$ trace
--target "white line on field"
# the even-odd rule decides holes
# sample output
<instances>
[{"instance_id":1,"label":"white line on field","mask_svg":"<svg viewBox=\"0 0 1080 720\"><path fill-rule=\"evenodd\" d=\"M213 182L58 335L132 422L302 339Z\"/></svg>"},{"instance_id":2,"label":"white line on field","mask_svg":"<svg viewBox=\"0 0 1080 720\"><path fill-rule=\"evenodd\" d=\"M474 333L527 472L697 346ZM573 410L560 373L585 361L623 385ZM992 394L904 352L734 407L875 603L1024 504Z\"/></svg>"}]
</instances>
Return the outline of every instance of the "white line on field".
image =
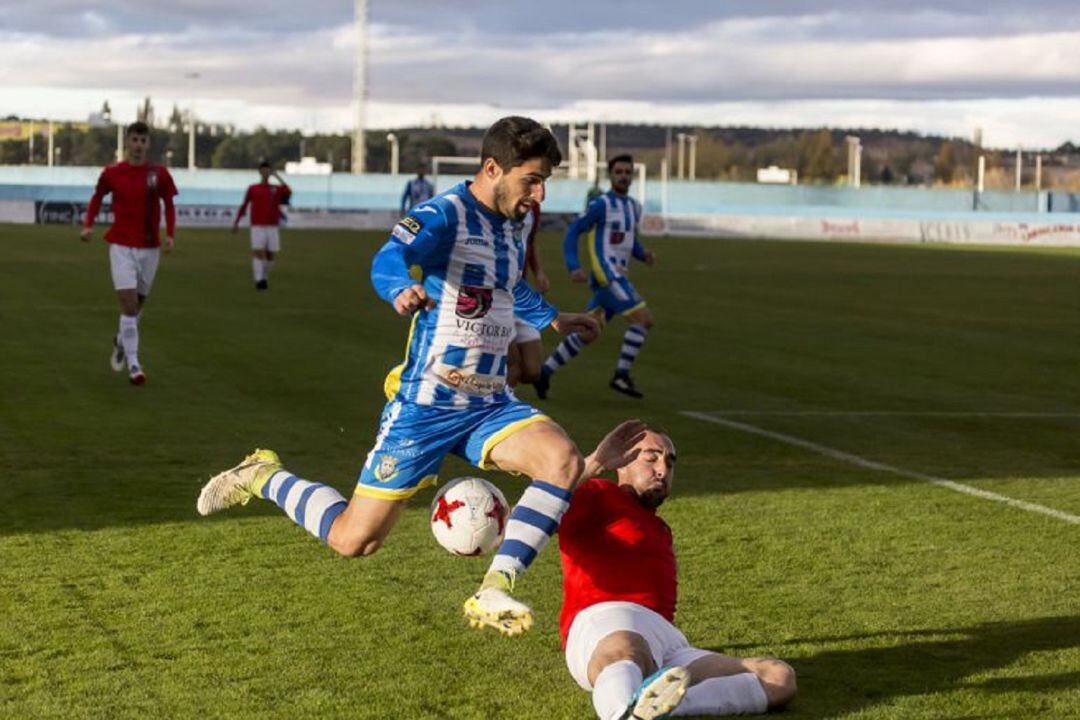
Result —
<instances>
[{"instance_id":1,"label":"white line on field","mask_svg":"<svg viewBox=\"0 0 1080 720\"><path fill-rule=\"evenodd\" d=\"M1030 512L1046 515L1073 524L1080 525L1080 516L980 489L966 484L896 467L839 450L790 435L706 413L691 411L680 411L682 415L744 432L769 438L844 462L865 468L923 481L958 492L993 501Z\"/></svg>"},{"instance_id":2,"label":"white line on field","mask_svg":"<svg viewBox=\"0 0 1080 720\"><path fill-rule=\"evenodd\" d=\"M710 415L729 416L815 417L879 417L974 418L1014 418L1021 419L1028 418L1035 419L1044 418L1048 419L1061 418L1067 419L1080 418L1080 412L999 411L886 411L864 410L794 410L790 411L778 410L732 410L713 411Z\"/></svg>"}]
</instances>

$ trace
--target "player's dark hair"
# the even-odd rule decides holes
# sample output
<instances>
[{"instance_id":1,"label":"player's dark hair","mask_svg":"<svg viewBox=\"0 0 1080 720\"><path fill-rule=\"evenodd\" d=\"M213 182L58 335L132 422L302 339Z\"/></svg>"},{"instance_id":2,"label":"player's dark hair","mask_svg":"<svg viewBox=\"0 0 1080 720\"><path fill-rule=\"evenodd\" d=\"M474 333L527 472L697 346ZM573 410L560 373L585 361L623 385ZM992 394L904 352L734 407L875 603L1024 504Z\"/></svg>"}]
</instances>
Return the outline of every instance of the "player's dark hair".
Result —
<instances>
[{"instance_id":1,"label":"player's dark hair","mask_svg":"<svg viewBox=\"0 0 1080 720\"><path fill-rule=\"evenodd\" d=\"M521 165L531 159L539 157L547 158L553 166L558 166L562 161L562 155L557 141L550 131L532 119L518 116L509 116L496 121L486 132L482 141L481 156L481 163L492 157L504 172Z\"/></svg>"},{"instance_id":2,"label":"player's dark hair","mask_svg":"<svg viewBox=\"0 0 1080 720\"><path fill-rule=\"evenodd\" d=\"M609 174L613 171L614 166L619 163L629 163L632 167L634 162L632 155L628 154L621 154L609 159L607 166Z\"/></svg>"},{"instance_id":3,"label":"player's dark hair","mask_svg":"<svg viewBox=\"0 0 1080 720\"><path fill-rule=\"evenodd\" d=\"M271 164L268 160L264 159L262 159L259 164L257 168L271 168Z\"/></svg>"},{"instance_id":4,"label":"player's dark hair","mask_svg":"<svg viewBox=\"0 0 1080 720\"><path fill-rule=\"evenodd\" d=\"M140 121L136 121L127 126L125 130L125 136L136 135L150 135L150 129L147 123Z\"/></svg>"}]
</instances>

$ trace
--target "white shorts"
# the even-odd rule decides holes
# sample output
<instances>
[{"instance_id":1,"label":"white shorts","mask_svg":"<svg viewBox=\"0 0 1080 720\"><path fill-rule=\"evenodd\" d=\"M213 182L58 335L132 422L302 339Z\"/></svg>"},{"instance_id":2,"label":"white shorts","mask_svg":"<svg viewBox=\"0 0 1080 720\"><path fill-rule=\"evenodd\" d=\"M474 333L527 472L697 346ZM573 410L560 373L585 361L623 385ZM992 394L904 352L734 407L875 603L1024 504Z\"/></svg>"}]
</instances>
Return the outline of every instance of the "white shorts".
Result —
<instances>
[{"instance_id":1,"label":"white shorts","mask_svg":"<svg viewBox=\"0 0 1080 720\"><path fill-rule=\"evenodd\" d=\"M605 602L586 608L575 617L568 634L565 653L567 666L574 680L585 690L592 691L592 686L588 678L588 665L594 651L602 639L613 632L622 631L634 632L644 637L657 667L676 665L684 666L711 653L691 646L681 631L659 614L643 606L628 602Z\"/></svg>"},{"instance_id":2,"label":"white shorts","mask_svg":"<svg viewBox=\"0 0 1080 720\"><path fill-rule=\"evenodd\" d=\"M251 233L251 246L253 250L262 250L277 253L280 251L280 239L278 226L258 226L254 225L250 227Z\"/></svg>"},{"instance_id":3,"label":"white shorts","mask_svg":"<svg viewBox=\"0 0 1080 720\"><path fill-rule=\"evenodd\" d=\"M525 343L541 340L541 332L530 324L519 319L515 318L515 334L512 340L515 343Z\"/></svg>"},{"instance_id":4,"label":"white shorts","mask_svg":"<svg viewBox=\"0 0 1080 720\"><path fill-rule=\"evenodd\" d=\"M109 248L110 265L114 288L118 290L125 290L136 289L139 295L148 296L154 280L158 266L160 255L160 248L139 248L110 243Z\"/></svg>"}]
</instances>

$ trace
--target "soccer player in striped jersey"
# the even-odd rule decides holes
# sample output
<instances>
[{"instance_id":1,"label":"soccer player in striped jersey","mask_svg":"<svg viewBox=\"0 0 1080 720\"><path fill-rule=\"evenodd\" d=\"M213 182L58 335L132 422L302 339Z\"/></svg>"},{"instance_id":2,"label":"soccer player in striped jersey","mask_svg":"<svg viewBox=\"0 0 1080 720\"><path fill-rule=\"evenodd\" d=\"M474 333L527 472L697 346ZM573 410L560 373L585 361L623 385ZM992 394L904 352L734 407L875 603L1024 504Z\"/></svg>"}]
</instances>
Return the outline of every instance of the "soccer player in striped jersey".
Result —
<instances>
[{"instance_id":1,"label":"soccer player in striped jersey","mask_svg":"<svg viewBox=\"0 0 1080 720\"><path fill-rule=\"evenodd\" d=\"M524 261L523 222L533 205L543 200L545 181L562 159L555 137L535 121L517 116L500 119L486 132L482 145L482 166L475 177L418 206L394 227L391 238L374 257L371 277L377 293L401 315L412 317L404 362L395 394L385 407L376 439L363 467L353 497L348 501L330 486L299 479L283 467L274 452L258 450L235 467L216 476L203 489L196 507L205 515L259 496L276 503L298 524L345 556L371 555L382 545L410 496L435 483L444 458L451 452L479 467L523 474L533 479L511 514L504 538L477 593L465 601L465 613L473 626L491 626L506 634L521 634L532 625L531 609L511 596L515 584L556 530L584 461L572 440L554 421L516 398L506 383L507 353L517 316L538 329L550 326L562 334L596 335L599 323L589 314L560 313L520 278ZM422 267L422 283L409 274L413 264Z\"/></svg>"},{"instance_id":2,"label":"soccer player in striped jersey","mask_svg":"<svg viewBox=\"0 0 1080 720\"><path fill-rule=\"evenodd\" d=\"M739 658L693 647L674 623L677 601L677 575L672 530L656 513L671 491L675 478L676 452L671 438L631 419L610 432L587 458L584 479L576 490L558 531L564 581L560 629L568 670L582 688L592 692L593 705L600 720L642 719L679 716L760 714L788 703L796 693L796 674L788 664L774 658ZM612 472L617 473L614 482L597 476Z\"/></svg>"},{"instance_id":3,"label":"soccer player in striped jersey","mask_svg":"<svg viewBox=\"0 0 1080 720\"><path fill-rule=\"evenodd\" d=\"M418 168L417 176L406 182L404 191L401 200L401 211L403 215L411 208L434 197L434 187L431 182L425 178L427 167L426 163L421 163Z\"/></svg>"},{"instance_id":4,"label":"soccer player in striped jersey","mask_svg":"<svg viewBox=\"0 0 1080 720\"><path fill-rule=\"evenodd\" d=\"M587 279L594 294L586 309L606 322L616 315L623 315L630 323L625 332L615 372L609 384L612 389L635 398L643 397L629 374L653 323L652 314L628 278L630 259L634 258L652 266L656 257L640 243L639 230L642 213L641 205L628 194L633 176L633 158L626 154L613 157L607 165L612 189L589 202L585 213L570 224L564 240L564 256L572 281L584 283ZM539 380L533 383L540 399L546 398L553 374L578 354L592 339L572 334L567 336L545 362ZM579 236L591 230L593 235L587 241L590 261L588 274L581 266L578 249Z\"/></svg>"},{"instance_id":5,"label":"soccer player in striped jersey","mask_svg":"<svg viewBox=\"0 0 1080 720\"><path fill-rule=\"evenodd\" d=\"M251 205L251 237L253 278L256 290L267 290L269 272L280 250L280 239L279 228L281 217L280 206L288 203L291 196L291 189L274 169L269 161L264 160L259 164L260 183L249 185L232 226L232 232L237 232L240 222ZM269 183L271 176L277 180L278 184Z\"/></svg>"},{"instance_id":6,"label":"soccer player in striped jersey","mask_svg":"<svg viewBox=\"0 0 1080 720\"><path fill-rule=\"evenodd\" d=\"M119 329L113 339L110 363L114 371L121 372L126 364L130 382L137 386L145 384L146 376L139 359L139 325L142 311L156 276L162 245L168 253L174 244L176 218L173 197L179 193L167 168L149 163L150 130L146 123L139 121L125 128L124 143L126 159L103 169L90 202L80 236L84 242L93 238L93 226L105 196L111 194L113 223L103 236L109 245L111 273L120 304ZM166 232L163 246L159 235L163 204Z\"/></svg>"}]
</instances>

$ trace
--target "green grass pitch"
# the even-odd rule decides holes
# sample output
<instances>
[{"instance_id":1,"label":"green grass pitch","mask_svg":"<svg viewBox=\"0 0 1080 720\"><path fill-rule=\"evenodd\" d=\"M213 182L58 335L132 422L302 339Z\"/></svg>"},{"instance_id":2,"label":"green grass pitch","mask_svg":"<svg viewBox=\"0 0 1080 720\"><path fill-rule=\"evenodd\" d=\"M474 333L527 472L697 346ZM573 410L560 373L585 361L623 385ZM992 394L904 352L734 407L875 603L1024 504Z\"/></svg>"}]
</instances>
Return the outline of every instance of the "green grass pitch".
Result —
<instances>
[{"instance_id":1,"label":"green grass pitch","mask_svg":"<svg viewBox=\"0 0 1080 720\"><path fill-rule=\"evenodd\" d=\"M275 448L292 471L349 492L375 434L384 372L400 359L408 327L369 287L368 262L384 233L287 231L268 294L253 292L246 234L181 229L175 253L164 258L142 325L142 356L150 384L135 389L106 365L117 313L103 243L81 244L74 228L0 226L0 718L588 718L592 705L566 672L556 631L561 579L554 545L540 557L519 588L538 615L533 632L518 640L469 629L460 610L488 561L449 557L432 539L425 520L430 491L418 496L382 551L370 559L342 560L290 523L274 506L260 501L210 519L196 517L194 505L201 483L257 446ZM633 271L658 320L634 372L647 400L638 403L606 389L622 332L619 324L557 377L545 408L587 450L614 422L637 415L670 431L681 454L673 499L661 511L675 531L680 564L680 625L694 644L740 655L771 654L788 660L799 673L800 693L785 718L1080 718L1080 526L680 413L699 411L909 471L949 480L1074 515L1080 510L1080 251L655 239L658 265ZM579 309L587 298L561 273L557 236L541 239L557 305ZM515 500L523 480L489 475ZM445 480L471 471L453 459L442 468Z\"/></svg>"}]
</instances>

